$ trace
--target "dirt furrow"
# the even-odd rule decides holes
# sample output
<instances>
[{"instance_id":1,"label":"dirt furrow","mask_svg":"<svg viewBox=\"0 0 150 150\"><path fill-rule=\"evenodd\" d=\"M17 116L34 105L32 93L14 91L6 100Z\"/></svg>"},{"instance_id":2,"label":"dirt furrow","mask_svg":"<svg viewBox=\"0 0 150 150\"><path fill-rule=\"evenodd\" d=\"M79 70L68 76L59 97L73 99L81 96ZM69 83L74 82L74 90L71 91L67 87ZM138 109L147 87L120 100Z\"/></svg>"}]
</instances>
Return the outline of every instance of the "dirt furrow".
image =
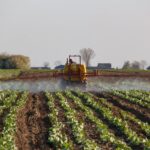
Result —
<instances>
[{"instance_id":1,"label":"dirt furrow","mask_svg":"<svg viewBox=\"0 0 150 150\"><path fill-rule=\"evenodd\" d=\"M51 149L51 145L48 142L48 131L50 123L48 116L49 110L48 108L46 99L43 93L41 92L42 93L34 94L33 93L29 94L28 99L25 106L19 111L16 122L17 126L16 136L15 140L17 148L20 150L47 150Z\"/></svg>"},{"instance_id":2,"label":"dirt furrow","mask_svg":"<svg viewBox=\"0 0 150 150\"><path fill-rule=\"evenodd\" d=\"M88 138L89 139L93 140L104 150L109 150L113 149L113 147L111 143L103 143L100 139L100 134L97 130L97 128L95 124L96 123L91 122L85 115L84 111L82 111L80 107L76 104L75 103L72 99L68 99L66 95L64 93L64 95L67 99L70 106L74 111L75 109L77 113L76 116L79 121L84 122L84 127L85 133Z\"/></svg>"},{"instance_id":3,"label":"dirt furrow","mask_svg":"<svg viewBox=\"0 0 150 150\"><path fill-rule=\"evenodd\" d=\"M121 112L122 109L120 107L113 105L111 105L113 104L107 101L107 103L103 104L105 103L101 103L101 105L103 105L105 107L109 107L110 106L112 112L114 116L115 116L122 119L122 120L127 121L128 124L130 128L134 131L139 135L144 138L148 137L146 135L146 134L138 124L134 121L129 118L128 119L123 117L122 113ZM102 97L98 97L94 95L93 94L93 99L98 102L99 102L99 98L100 98ZM132 114L130 113L130 115L134 115Z\"/></svg>"},{"instance_id":4,"label":"dirt furrow","mask_svg":"<svg viewBox=\"0 0 150 150\"><path fill-rule=\"evenodd\" d=\"M83 103L93 111L94 115L104 122L105 125L106 123L108 127L111 132L117 137L127 143L127 145L131 147L133 149L140 150L144 148L140 145L141 146L138 146L132 145L127 139L125 135L124 134L119 131L121 130L118 130L114 124L110 123L110 121L103 116L100 112L96 110L93 106L86 104L86 100L82 97L79 96L81 100L82 100L82 104ZM77 94L73 92L74 95L77 96L78 96Z\"/></svg>"},{"instance_id":5,"label":"dirt furrow","mask_svg":"<svg viewBox=\"0 0 150 150\"><path fill-rule=\"evenodd\" d=\"M133 104L125 100L119 98L119 97L111 95L112 94L104 93L95 93L95 95L102 98L106 98L108 102L112 103L115 107L116 106L125 111L127 111L133 114L139 119L144 122L148 122L150 125L150 115L149 111L148 111L143 108L142 108L135 104Z\"/></svg>"},{"instance_id":6,"label":"dirt furrow","mask_svg":"<svg viewBox=\"0 0 150 150\"><path fill-rule=\"evenodd\" d=\"M69 124L68 123L67 119L65 115L65 113L62 107L61 106L61 105L57 97L55 96L54 95L55 99L55 101L54 101L56 109L57 107L58 113L58 118L59 122L62 122L64 126L62 129L62 133L65 133L70 141L72 141L74 148L74 149L78 150L82 148L80 148L81 146L80 145L74 142L75 141L73 133L71 128Z\"/></svg>"}]
</instances>

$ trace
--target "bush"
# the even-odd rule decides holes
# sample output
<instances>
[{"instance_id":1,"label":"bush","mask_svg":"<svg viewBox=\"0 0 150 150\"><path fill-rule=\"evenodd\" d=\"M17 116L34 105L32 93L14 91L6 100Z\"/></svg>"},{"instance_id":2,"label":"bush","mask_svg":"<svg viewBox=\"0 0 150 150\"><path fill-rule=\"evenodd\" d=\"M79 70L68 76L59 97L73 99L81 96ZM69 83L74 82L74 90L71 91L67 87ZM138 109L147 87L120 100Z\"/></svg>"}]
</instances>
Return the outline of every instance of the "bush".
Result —
<instances>
[{"instance_id":1,"label":"bush","mask_svg":"<svg viewBox=\"0 0 150 150\"><path fill-rule=\"evenodd\" d=\"M29 69L30 67L30 61L29 57L28 57L21 55L9 55L4 54L0 55L0 69Z\"/></svg>"}]
</instances>

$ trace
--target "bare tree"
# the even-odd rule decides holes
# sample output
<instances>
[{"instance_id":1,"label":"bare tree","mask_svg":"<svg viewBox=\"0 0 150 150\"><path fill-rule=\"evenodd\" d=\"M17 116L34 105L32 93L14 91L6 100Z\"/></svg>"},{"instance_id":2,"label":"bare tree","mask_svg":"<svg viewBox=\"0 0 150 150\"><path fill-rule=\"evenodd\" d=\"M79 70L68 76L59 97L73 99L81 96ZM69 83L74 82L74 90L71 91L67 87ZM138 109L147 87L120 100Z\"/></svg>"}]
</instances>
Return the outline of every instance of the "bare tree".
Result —
<instances>
[{"instance_id":1,"label":"bare tree","mask_svg":"<svg viewBox=\"0 0 150 150\"><path fill-rule=\"evenodd\" d=\"M129 61L124 62L124 64L122 68L123 69L145 69L145 68L147 64L148 63L144 60L140 61L134 61L130 63Z\"/></svg>"},{"instance_id":2,"label":"bare tree","mask_svg":"<svg viewBox=\"0 0 150 150\"><path fill-rule=\"evenodd\" d=\"M140 69L141 65L139 61L135 61L131 64L131 68L134 69Z\"/></svg>"},{"instance_id":3,"label":"bare tree","mask_svg":"<svg viewBox=\"0 0 150 150\"><path fill-rule=\"evenodd\" d=\"M141 69L145 69L145 68L147 64L148 63L144 60L143 59L140 63L141 65Z\"/></svg>"},{"instance_id":4,"label":"bare tree","mask_svg":"<svg viewBox=\"0 0 150 150\"><path fill-rule=\"evenodd\" d=\"M55 61L54 65L57 66L61 65L62 63L62 62L58 60L56 61Z\"/></svg>"},{"instance_id":5,"label":"bare tree","mask_svg":"<svg viewBox=\"0 0 150 150\"><path fill-rule=\"evenodd\" d=\"M94 50L90 48L84 48L80 50L80 55L81 53L82 58L86 65L88 67L90 64L91 59L94 58L95 54Z\"/></svg>"},{"instance_id":6,"label":"bare tree","mask_svg":"<svg viewBox=\"0 0 150 150\"><path fill-rule=\"evenodd\" d=\"M44 67L47 68L48 68L50 64L48 63L50 62L44 62Z\"/></svg>"},{"instance_id":7,"label":"bare tree","mask_svg":"<svg viewBox=\"0 0 150 150\"><path fill-rule=\"evenodd\" d=\"M125 61L123 65L122 69L129 69L131 66L130 61Z\"/></svg>"}]
</instances>

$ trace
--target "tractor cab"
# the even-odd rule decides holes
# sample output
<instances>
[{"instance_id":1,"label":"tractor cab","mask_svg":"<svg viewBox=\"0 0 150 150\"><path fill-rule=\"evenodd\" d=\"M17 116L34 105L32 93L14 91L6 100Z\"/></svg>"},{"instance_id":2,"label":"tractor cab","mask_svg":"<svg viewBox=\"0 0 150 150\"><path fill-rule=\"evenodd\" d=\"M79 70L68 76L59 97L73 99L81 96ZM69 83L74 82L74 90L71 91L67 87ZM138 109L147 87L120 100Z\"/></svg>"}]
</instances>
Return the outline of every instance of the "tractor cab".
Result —
<instances>
[{"instance_id":1,"label":"tractor cab","mask_svg":"<svg viewBox=\"0 0 150 150\"><path fill-rule=\"evenodd\" d=\"M72 83L72 85L75 84L85 85L86 83L87 78L86 75L87 71L86 70L86 66L83 64L81 64L81 56L79 55L69 55L69 58L68 58L63 71L64 76L64 80L71 85ZM78 62L76 62L72 59L74 58L78 58Z\"/></svg>"}]
</instances>

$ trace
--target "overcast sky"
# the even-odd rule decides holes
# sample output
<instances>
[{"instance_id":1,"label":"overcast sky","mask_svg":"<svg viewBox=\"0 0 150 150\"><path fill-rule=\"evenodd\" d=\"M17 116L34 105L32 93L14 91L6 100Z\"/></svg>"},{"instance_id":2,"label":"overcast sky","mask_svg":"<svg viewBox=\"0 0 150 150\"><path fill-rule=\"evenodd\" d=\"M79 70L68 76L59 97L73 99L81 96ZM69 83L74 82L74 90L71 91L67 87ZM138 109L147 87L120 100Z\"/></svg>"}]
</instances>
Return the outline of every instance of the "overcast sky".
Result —
<instances>
[{"instance_id":1,"label":"overcast sky","mask_svg":"<svg viewBox=\"0 0 150 150\"><path fill-rule=\"evenodd\" d=\"M12 54L21 54L29 56L31 59L32 66L42 66L45 61L48 61L53 67L55 61L59 60L64 63L68 54L78 54L80 49L85 48L93 48L97 56L92 61L93 66L100 62L111 62L114 67L123 65L124 61L129 60L131 61L136 60L146 60L150 64L150 0L0 0L0 52L6 52Z\"/></svg>"}]
</instances>

